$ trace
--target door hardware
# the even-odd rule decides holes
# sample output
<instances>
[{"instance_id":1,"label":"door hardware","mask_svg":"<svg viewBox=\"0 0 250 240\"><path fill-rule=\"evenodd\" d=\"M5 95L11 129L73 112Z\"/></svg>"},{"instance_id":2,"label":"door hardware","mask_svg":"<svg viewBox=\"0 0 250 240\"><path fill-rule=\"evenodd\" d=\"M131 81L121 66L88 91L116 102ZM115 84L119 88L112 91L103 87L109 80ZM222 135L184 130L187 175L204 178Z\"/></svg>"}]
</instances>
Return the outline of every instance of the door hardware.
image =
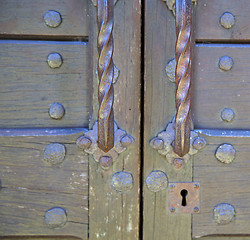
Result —
<instances>
[{"instance_id":1,"label":"door hardware","mask_svg":"<svg viewBox=\"0 0 250 240\"><path fill-rule=\"evenodd\" d=\"M97 121L94 125L92 130L90 130L81 137L77 139L77 145L86 152L93 155L94 159L99 163L103 169L108 169L117 158L120 153L126 150L127 146L131 144L134 140L132 136L129 135L124 131L118 128L114 120L114 112L113 108L114 96L114 88L113 86L115 77L115 70L117 75L119 75L119 71L115 67L113 60L113 53L114 49L113 38L114 10L115 1L111 0L97 0L96 5L98 33L97 38L98 61L97 66L97 73L99 81L98 94L99 108Z\"/></svg>"},{"instance_id":2,"label":"door hardware","mask_svg":"<svg viewBox=\"0 0 250 240\"><path fill-rule=\"evenodd\" d=\"M200 183L198 182L179 182L173 183L175 182L171 183L170 182L169 189L168 204L168 208L171 213L191 213L191 214L200 212Z\"/></svg>"}]
</instances>

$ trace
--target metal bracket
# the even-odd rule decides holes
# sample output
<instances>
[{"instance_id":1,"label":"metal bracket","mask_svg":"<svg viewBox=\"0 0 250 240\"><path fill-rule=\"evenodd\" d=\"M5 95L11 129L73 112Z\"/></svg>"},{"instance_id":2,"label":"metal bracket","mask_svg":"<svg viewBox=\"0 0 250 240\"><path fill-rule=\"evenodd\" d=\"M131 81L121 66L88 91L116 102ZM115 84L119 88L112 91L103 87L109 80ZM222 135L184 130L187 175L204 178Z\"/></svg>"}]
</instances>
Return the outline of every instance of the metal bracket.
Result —
<instances>
[{"instance_id":1,"label":"metal bracket","mask_svg":"<svg viewBox=\"0 0 250 240\"><path fill-rule=\"evenodd\" d=\"M201 212L200 211L200 183L198 182L177 182L175 183L170 183L168 201L168 208L171 213L187 213L192 214Z\"/></svg>"},{"instance_id":2,"label":"metal bracket","mask_svg":"<svg viewBox=\"0 0 250 240\"><path fill-rule=\"evenodd\" d=\"M93 127L93 130L90 130L87 132L82 136L77 139L76 143L79 148L83 149L86 153L91 154L92 154L95 160L95 161L99 162L102 168L104 169L108 169L113 163L116 160L120 153L124 152L127 148L128 146L134 142L134 138L128 134L123 130L118 128L116 123L114 123L114 147L107 152L105 152L98 147L98 125L96 121Z\"/></svg>"}]
</instances>

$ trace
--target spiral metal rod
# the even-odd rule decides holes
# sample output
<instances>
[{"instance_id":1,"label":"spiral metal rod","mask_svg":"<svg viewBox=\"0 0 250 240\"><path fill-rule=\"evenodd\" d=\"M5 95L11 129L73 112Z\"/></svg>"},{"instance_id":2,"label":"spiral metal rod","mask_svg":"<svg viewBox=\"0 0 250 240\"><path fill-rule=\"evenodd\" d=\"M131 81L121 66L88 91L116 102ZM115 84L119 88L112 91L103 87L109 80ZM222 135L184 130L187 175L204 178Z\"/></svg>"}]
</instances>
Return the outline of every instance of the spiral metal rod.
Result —
<instances>
[{"instance_id":1,"label":"spiral metal rod","mask_svg":"<svg viewBox=\"0 0 250 240\"><path fill-rule=\"evenodd\" d=\"M177 86L175 99L176 107L175 130L175 135L174 150L178 155L182 157L189 152L190 144L191 117L190 111L191 96L191 18L192 12L191 8L192 4L192 0L176 0L176 31L177 37L175 54L176 56L176 62L177 62L175 75L176 77L176 86Z\"/></svg>"},{"instance_id":2,"label":"spiral metal rod","mask_svg":"<svg viewBox=\"0 0 250 240\"><path fill-rule=\"evenodd\" d=\"M97 69L99 82L98 93L99 106L98 119L98 147L105 152L107 152L114 147L114 114L113 109L114 95L113 80L114 76L113 51L113 35L114 5L114 0L97 0L97 17L98 33L97 42L98 56L99 54Z\"/></svg>"}]
</instances>

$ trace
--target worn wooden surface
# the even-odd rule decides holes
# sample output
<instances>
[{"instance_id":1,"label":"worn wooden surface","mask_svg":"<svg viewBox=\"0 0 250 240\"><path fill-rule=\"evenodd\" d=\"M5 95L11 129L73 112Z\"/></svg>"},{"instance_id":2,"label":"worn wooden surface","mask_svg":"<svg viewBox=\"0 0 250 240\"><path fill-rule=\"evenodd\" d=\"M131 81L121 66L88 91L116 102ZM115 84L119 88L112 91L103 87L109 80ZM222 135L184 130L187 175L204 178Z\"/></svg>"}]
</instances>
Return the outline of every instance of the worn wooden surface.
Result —
<instances>
[{"instance_id":1,"label":"worn wooden surface","mask_svg":"<svg viewBox=\"0 0 250 240\"><path fill-rule=\"evenodd\" d=\"M39 39L47 37L53 37L59 39L78 37L88 37L88 25L87 8L88 0L42 0L44 1L36 0L1 0L0 3L1 7L0 12L0 36L3 38L31 38L35 38ZM55 28L48 27L44 22L43 16L48 10L53 10L60 13L62 17L62 22L59 27Z\"/></svg>"},{"instance_id":2,"label":"worn wooden surface","mask_svg":"<svg viewBox=\"0 0 250 240\"><path fill-rule=\"evenodd\" d=\"M250 39L250 25L249 27L250 18L249 14L250 8L248 0L240 0L236 1L232 0L197 0L197 17L195 21L196 23L196 40L201 41L212 41L219 42L225 40L229 42L238 41L245 41ZM226 29L221 26L219 21L221 16L224 12L231 12L235 17L235 25L230 29Z\"/></svg>"},{"instance_id":3,"label":"worn wooden surface","mask_svg":"<svg viewBox=\"0 0 250 240\"><path fill-rule=\"evenodd\" d=\"M88 57L88 47L86 43L76 42L23 41L12 41L2 40L0 43L0 77L1 81L0 100L0 128L33 127L87 127L89 114L90 100L89 90L90 86L88 75L89 64ZM51 119L48 112L50 105L55 102L59 102L65 107L65 116L60 120L55 120ZM47 55L57 52L63 57L63 65L59 68L53 69L48 66L47 61Z\"/></svg>"},{"instance_id":4,"label":"worn wooden surface","mask_svg":"<svg viewBox=\"0 0 250 240\"><path fill-rule=\"evenodd\" d=\"M88 234L88 160L86 155L76 146L75 141L84 131L83 130L73 130L73 134L66 129L63 134L56 131L50 135L46 130L37 130L33 136L14 136L10 137L4 136L0 137L0 151L1 155L0 170L0 177L2 187L0 193L0 236L13 236L20 235L24 236L45 235L49 236L64 235L86 239ZM44 222L44 216L46 211L54 207L61 207L66 209L68 221L63 228L55 229L48 228ZM64 144L66 151L66 156L63 163L57 166L48 164L43 158L43 152L46 146L51 143L59 143Z\"/></svg>"},{"instance_id":5,"label":"worn wooden surface","mask_svg":"<svg viewBox=\"0 0 250 240\"><path fill-rule=\"evenodd\" d=\"M250 54L250 45L228 44L197 44L194 53L195 59L194 57L193 92L193 96L192 100L193 106L193 116L195 128L240 129L250 129L250 98L249 94L250 88L250 82L249 78L250 72L249 66ZM234 63L232 69L228 71L221 71L218 66L219 61L222 56L230 56L233 60ZM221 119L221 111L225 108L231 108L235 112L235 116L232 122L226 122Z\"/></svg>"},{"instance_id":6,"label":"worn wooden surface","mask_svg":"<svg viewBox=\"0 0 250 240\"><path fill-rule=\"evenodd\" d=\"M105 239L109 240L114 239L132 239L134 240L139 239L139 201L140 185L139 181L140 177L140 119L141 115L140 106L140 45L141 37L140 33L141 27L141 8L140 1L135 0L129 1L119 0L116 5L114 14L115 18L114 29L114 62L120 70L120 76L118 81L114 86L115 95L114 104L114 112L115 120L119 127L127 131L136 140L125 152L120 155L112 167L106 171L101 170L98 164L90 156L90 177L89 182L90 186L89 207L89 239ZM96 41L97 28L96 21L96 9L90 4L90 18L91 20L89 29L91 29L90 36L90 54L92 59L93 81L93 105L92 123L96 120L98 107L97 96L96 60L97 60ZM129 192L122 194L112 189L110 183L113 174L119 171L126 171L133 175L134 184L133 188Z\"/></svg>"},{"instance_id":7,"label":"worn wooden surface","mask_svg":"<svg viewBox=\"0 0 250 240\"><path fill-rule=\"evenodd\" d=\"M143 193L143 239L148 240L174 240L178 239L187 240L191 240L191 215L176 215L169 212L167 208L167 189L156 193L149 190L145 183L145 179L152 170L161 170L167 174L169 181L173 182L184 181L192 181L192 161L190 160L188 164L182 170L178 171L174 170L164 157L160 155L157 151L151 148L149 144L149 140L156 136L158 132L163 131L174 116L175 112L174 98L175 94L175 84L170 82L167 78L165 68L168 62L174 58L175 44L175 20L172 12L168 10L166 3L160 0L153 1L147 0L145 8L145 61L144 112L144 174L143 178L144 182Z\"/></svg>"},{"instance_id":8,"label":"worn wooden surface","mask_svg":"<svg viewBox=\"0 0 250 240\"><path fill-rule=\"evenodd\" d=\"M249 153L250 153L249 147L250 141L249 134L243 133L241 137L225 137L228 135L234 135L234 133L230 131L227 132L223 131L211 132L211 136L204 135L208 143L207 147L200 153L194 157L194 181L200 181L201 189L201 210L200 214L193 215L193 228L192 232L194 237L201 237L201 236L222 234L231 235L250 235L250 230L249 226L250 218L250 204L249 200L250 196L249 175L250 167ZM229 224L219 225L213 219L213 208L220 203L228 203L235 207L236 215L235 220ZM218 146L224 143L232 144L236 151L236 159L230 164L224 164L218 161L215 157L215 152Z\"/></svg>"}]
</instances>

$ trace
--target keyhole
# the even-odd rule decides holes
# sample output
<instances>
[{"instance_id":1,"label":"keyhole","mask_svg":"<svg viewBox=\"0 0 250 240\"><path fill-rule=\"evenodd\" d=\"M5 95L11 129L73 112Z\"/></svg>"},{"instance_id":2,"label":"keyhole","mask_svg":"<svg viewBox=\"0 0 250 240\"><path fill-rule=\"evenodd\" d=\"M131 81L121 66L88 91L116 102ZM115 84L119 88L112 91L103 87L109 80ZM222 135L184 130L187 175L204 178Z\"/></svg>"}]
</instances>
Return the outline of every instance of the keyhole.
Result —
<instances>
[{"instance_id":1,"label":"keyhole","mask_svg":"<svg viewBox=\"0 0 250 240\"><path fill-rule=\"evenodd\" d=\"M187 205L186 196L188 195L188 191L185 189L183 189L180 193L182 197L182 206L186 207L185 206Z\"/></svg>"}]
</instances>

